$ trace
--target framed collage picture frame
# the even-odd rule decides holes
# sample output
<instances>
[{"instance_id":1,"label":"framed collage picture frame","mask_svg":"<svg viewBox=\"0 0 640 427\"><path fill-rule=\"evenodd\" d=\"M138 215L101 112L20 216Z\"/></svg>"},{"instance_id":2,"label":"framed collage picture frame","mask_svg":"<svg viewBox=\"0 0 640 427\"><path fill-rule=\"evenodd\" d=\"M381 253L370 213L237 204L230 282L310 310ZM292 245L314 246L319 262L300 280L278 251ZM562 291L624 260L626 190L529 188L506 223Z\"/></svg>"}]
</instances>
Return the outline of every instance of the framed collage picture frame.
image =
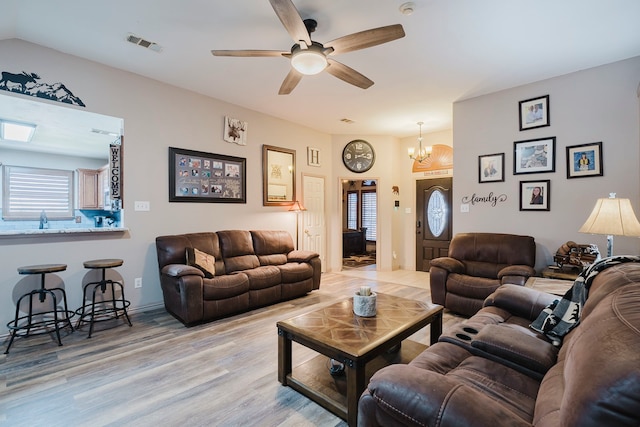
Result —
<instances>
[{"instance_id":1,"label":"framed collage picture frame","mask_svg":"<svg viewBox=\"0 0 640 427\"><path fill-rule=\"evenodd\" d=\"M478 176L479 183L498 182L505 182L504 166L505 158L505 153L497 153L495 154L481 155L478 159Z\"/></svg>"},{"instance_id":2,"label":"framed collage picture frame","mask_svg":"<svg viewBox=\"0 0 640 427\"><path fill-rule=\"evenodd\" d=\"M550 180L536 180L534 181L520 181L520 205L520 211L550 211Z\"/></svg>"},{"instance_id":3,"label":"framed collage picture frame","mask_svg":"<svg viewBox=\"0 0 640 427\"><path fill-rule=\"evenodd\" d=\"M534 173L555 172L555 147L556 137L543 138L519 141L514 141L514 175L523 174Z\"/></svg>"},{"instance_id":4,"label":"framed collage picture frame","mask_svg":"<svg viewBox=\"0 0 640 427\"><path fill-rule=\"evenodd\" d=\"M570 146L566 146L567 172L567 179L584 177L603 176L602 142L596 142L592 143Z\"/></svg>"},{"instance_id":5,"label":"framed collage picture frame","mask_svg":"<svg viewBox=\"0 0 640 427\"><path fill-rule=\"evenodd\" d=\"M197 202L220 203L246 203L246 159L242 158L198 151L169 147L169 202Z\"/></svg>"},{"instance_id":6,"label":"framed collage picture frame","mask_svg":"<svg viewBox=\"0 0 640 427\"><path fill-rule=\"evenodd\" d=\"M520 131L543 127L550 126L549 99L549 95L545 95L540 97L519 101L519 129Z\"/></svg>"}]
</instances>

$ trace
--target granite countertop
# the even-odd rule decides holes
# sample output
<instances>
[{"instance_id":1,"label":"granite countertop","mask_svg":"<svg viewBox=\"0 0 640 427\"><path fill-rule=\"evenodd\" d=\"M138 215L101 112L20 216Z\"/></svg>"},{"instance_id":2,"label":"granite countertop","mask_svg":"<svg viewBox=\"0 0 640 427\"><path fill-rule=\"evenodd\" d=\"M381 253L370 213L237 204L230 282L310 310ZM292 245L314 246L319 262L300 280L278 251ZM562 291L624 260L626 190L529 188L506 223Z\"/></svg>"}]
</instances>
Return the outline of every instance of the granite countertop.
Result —
<instances>
[{"instance_id":1,"label":"granite countertop","mask_svg":"<svg viewBox=\"0 0 640 427\"><path fill-rule=\"evenodd\" d=\"M57 229L39 229L17 230L4 230L0 231L0 237L36 236L37 237L42 236L67 234L98 233L123 232L130 230L125 227L103 227L101 228L79 228Z\"/></svg>"}]
</instances>

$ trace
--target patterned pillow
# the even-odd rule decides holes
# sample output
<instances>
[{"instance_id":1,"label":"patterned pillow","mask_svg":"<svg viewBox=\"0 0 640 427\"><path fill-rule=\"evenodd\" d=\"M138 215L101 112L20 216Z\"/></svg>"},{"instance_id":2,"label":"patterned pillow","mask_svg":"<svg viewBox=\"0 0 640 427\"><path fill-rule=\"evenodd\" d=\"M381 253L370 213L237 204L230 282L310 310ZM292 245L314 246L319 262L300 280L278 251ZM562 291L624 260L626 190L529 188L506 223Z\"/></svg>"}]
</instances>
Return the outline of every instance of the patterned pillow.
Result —
<instances>
[{"instance_id":1,"label":"patterned pillow","mask_svg":"<svg viewBox=\"0 0 640 427\"><path fill-rule=\"evenodd\" d=\"M213 278L215 275L215 257L211 255L201 251L195 248L186 248L186 253L187 265L193 266L199 269L204 273L206 278Z\"/></svg>"}]
</instances>

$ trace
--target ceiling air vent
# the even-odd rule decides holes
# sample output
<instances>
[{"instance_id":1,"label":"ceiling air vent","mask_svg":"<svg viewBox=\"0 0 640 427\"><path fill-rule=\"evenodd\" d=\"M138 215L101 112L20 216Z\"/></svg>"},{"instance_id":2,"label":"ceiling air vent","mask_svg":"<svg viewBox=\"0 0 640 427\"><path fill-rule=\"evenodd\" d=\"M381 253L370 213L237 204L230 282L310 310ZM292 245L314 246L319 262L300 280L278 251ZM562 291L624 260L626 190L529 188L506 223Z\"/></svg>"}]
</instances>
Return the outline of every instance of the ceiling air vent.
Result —
<instances>
[{"instance_id":1,"label":"ceiling air vent","mask_svg":"<svg viewBox=\"0 0 640 427\"><path fill-rule=\"evenodd\" d=\"M340 118L340 121L346 123L346 124L350 124L354 123L354 121L350 119L346 118L342 118L341 120Z\"/></svg>"},{"instance_id":2,"label":"ceiling air vent","mask_svg":"<svg viewBox=\"0 0 640 427\"><path fill-rule=\"evenodd\" d=\"M158 53L159 53L164 49L156 43L147 40L137 36L133 34L129 34L126 39L129 42L145 48L149 49Z\"/></svg>"}]
</instances>

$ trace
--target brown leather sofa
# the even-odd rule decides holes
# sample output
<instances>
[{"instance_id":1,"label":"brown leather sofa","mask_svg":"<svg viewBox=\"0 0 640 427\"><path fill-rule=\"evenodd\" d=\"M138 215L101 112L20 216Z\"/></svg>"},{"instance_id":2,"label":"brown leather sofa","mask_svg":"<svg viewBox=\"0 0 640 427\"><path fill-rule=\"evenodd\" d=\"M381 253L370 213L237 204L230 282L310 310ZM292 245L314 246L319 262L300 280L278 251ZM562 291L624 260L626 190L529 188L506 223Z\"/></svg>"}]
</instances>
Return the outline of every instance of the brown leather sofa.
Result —
<instances>
[{"instance_id":1,"label":"brown leather sofa","mask_svg":"<svg viewBox=\"0 0 640 427\"><path fill-rule=\"evenodd\" d=\"M156 237L156 245L161 285L166 310L187 326L197 324L305 295L320 286L321 262L316 252L294 250L291 235L284 231L261 231L228 230ZM187 265L186 248L193 248L215 257L215 274L208 279L204 272L192 265Z\"/></svg>"},{"instance_id":2,"label":"brown leather sofa","mask_svg":"<svg viewBox=\"0 0 640 427\"><path fill-rule=\"evenodd\" d=\"M502 426L571 427L640 426L640 290L640 263L625 263L602 271L594 278L579 324L565 336L559 350L527 326L550 301L558 298L529 288L512 285L503 285L486 300L484 308L471 318L445 333L436 344L428 348L408 365L391 365L375 373L359 402L358 426Z\"/></svg>"},{"instance_id":3,"label":"brown leather sofa","mask_svg":"<svg viewBox=\"0 0 640 427\"><path fill-rule=\"evenodd\" d=\"M528 278L535 275L535 265L536 245L533 237L498 233L461 233L454 236L449 247L448 256L434 259L430 262L430 284L432 301L462 315L471 316L481 309L484 299L500 286L506 283L524 285Z\"/></svg>"}]
</instances>

